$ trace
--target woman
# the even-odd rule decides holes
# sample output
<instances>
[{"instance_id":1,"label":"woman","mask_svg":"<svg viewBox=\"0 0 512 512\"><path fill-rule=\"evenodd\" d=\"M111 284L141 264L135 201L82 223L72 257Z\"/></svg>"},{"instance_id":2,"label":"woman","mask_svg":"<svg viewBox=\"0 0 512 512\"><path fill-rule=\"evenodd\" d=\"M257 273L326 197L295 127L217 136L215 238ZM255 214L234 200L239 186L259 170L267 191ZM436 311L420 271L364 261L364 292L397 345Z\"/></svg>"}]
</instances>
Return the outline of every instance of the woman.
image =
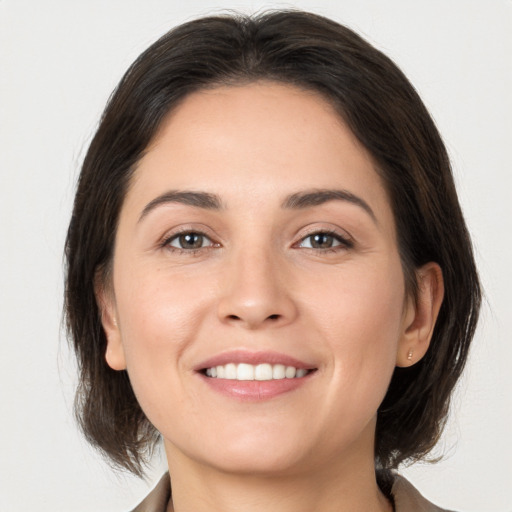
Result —
<instances>
[{"instance_id":1,"label":"woman","mask_svg":"<svg viewBox=\"0 0 512 512\"><path fill-rule=\"evenodd\" d=\"M82 372L76 408L85 436L116 464L138 474L159 437L163 439L170 472L136 511L254 510L378 511L439 510L394 472L402 462L423 459L437 442L447 413L450 396L464 366L478 316L480 291L470 242L458 201L445 148L429 115L410 83L390 60L351 31L328 19L302 12L277 11L252 17L233 15L199 19L172 30L141 55L125 75L107 107L83 164L67 239L66 318Z\"/></svg>"}]
</instances>

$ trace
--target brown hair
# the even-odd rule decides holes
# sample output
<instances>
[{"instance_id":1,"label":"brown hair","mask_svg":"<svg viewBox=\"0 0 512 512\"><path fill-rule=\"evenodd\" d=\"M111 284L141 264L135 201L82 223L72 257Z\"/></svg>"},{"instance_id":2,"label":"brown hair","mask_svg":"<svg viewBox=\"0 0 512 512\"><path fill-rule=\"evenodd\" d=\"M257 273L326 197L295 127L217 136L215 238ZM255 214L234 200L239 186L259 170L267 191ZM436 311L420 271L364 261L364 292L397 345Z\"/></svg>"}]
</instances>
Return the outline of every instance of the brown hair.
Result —
<instances>
[{"instance_id":1,"label":"brown hair","mask_svg":"<svg viewBox=\"0 0 512 512\"><path fill-rule=\"evenodd\" d=\"M78 358L80 378L76 401L76 413L85 436L117 465L141 475L143 460L159 436L138 405L126 372L112 371L105 361L106 340L93 288L96 276L108 283L118 217L133 170L167 114L192 91L223 84L271 80L315 91L328 100L370 153L388 190L396 222L399 248L408 291L414 295L416 286L415 269L429 261L437 262L443 270L445 295L429 350L420 362L408 369L396 368L388 392L378 412L375 453L376 468L395 469L402 461L423 458L437 442L447 415L450 396L465 364L477 321L481 294L470 240L458 201L446 149L431 118L411 84L393 62L351 30L328 19L301 11L272 11L252 17L235 14L198 19L171 30L144 52L127 71L109 102L85 158L81 172L66 243L67 272L65 306L68 333Z\"/></svg>"}]
</instances>

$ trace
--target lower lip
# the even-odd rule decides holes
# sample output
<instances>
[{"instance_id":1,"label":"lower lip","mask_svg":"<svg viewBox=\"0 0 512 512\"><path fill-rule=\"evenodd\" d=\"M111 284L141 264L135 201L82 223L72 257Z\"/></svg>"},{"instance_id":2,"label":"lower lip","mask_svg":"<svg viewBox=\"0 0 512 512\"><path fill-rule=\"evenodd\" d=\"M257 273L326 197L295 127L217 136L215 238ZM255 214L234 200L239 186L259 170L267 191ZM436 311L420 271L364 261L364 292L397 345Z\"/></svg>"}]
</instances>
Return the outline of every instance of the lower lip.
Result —
<instances>
[{"instance_id":1,"label":"lower lip","mask_svg":"<svg viewBox=\"0 0 512 512\"><path fill-rule=\"evenodd\" d=\"M201 377L210 388L217 392L226 396L244 401L259 401L268 400L277 396L296 390L310 380L310 379L315 372L310 372L306 377L287 379L288 378L263 381L242 381L207 377L200 373Z\"/></svg>"}]
</instances>

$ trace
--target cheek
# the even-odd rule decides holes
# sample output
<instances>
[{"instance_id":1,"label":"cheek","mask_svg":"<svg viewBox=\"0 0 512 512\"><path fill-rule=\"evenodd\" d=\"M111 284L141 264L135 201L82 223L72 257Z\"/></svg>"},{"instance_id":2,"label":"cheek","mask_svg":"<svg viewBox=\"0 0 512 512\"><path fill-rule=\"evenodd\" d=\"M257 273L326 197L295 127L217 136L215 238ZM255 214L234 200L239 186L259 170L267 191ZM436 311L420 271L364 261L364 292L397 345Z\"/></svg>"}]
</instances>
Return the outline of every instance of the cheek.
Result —
<instances>
[{"instance_id":1,"label":"cheek","mask_svg":"<svg viewBox=\"0 0 512 512\"><path fill-rule=\"evenodd\" d=\"M366 267L352 272L340 273L338 277L325 282L324 292L315 298L315 307L310 313L316 328L322 333L332 359L333 379L338 383L334 388L338 390L343 389L350 393L354 402L367 403L376 409L384 396L395 366L398 346L402 330L404 295L403 276L400 263L390 262L378 267Z\"/></svg>"},{"instance_id":2,"label":"cheek","mask_svg":"<svg viewBox=\"0 0 512 512\"><path fill-rule=\"evenodd\" d=\"M139 402L154 424L159 424L158 417L152 417L162 408L162 404L167 403L175 397L183 396L187 391L182 389L179 375L183 368L183 353L194 340L200 320L207 308L206 304L209 300L208 294L199 292L185 275L175 274L172 279L163 272L143 268L126 272L120 266L116 288L116 301L121 327L121 336L126 359L127 369L133 388ZM173 390L171 395L168 390Z\"/></svg>"},{"instance_id":3,"label":"cheek","mask_svg":"<svg viewBox=\"0 0 512 512\"><path fill-rule=\"evenodd\" d=\"M119 269L119 279L116 288L116 301L123 328L123 340L127 351L143 351L152 356L152 350L162 346L179 350L188 340L205 303L209 301L208 286L205 282L203 289L199 289L197 280L191 279L186 272L169 272L164 269L152 268L148 265L142 265L140 269Z\"/></svg>"}]
</instances>

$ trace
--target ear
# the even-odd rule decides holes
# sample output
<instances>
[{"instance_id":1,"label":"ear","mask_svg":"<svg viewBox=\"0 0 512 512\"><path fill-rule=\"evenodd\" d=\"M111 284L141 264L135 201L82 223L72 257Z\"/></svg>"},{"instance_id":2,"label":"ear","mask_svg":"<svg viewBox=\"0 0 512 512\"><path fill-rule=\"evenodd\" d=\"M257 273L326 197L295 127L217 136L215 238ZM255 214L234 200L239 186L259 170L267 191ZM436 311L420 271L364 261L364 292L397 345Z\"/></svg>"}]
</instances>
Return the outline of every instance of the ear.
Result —
<instances>
[{"instance_id":1,"label":"ear","mask_svg":"<svg viewBox=\"0 0 512 512\"><path fill-rule=\"evenodd\" d=\"M423 358L429 347L432 335L444 295L444 284L441 267L436 263L431 262L426 264L416 271L418 286L418 292L416 301L412 297L408 299L404 313L404 326L398 350L396 366L405 367L411 366Z\"/></svg>"},{"instance_id":2,"label":"ear","mask_svg":"<svg viewBox=\"0 0 512 512\"><path fill-rule=\"evenodd\" d=\"M126 369L124 350L122 343L120 330L118 325L117 314L114 296L110 286L106 286L103 279L97 273L94 285L96 300L100 312L102 325L107 339L107 346L105 356L107 364L114 370L122 370Z\"/></svg>"}]
</instances>

